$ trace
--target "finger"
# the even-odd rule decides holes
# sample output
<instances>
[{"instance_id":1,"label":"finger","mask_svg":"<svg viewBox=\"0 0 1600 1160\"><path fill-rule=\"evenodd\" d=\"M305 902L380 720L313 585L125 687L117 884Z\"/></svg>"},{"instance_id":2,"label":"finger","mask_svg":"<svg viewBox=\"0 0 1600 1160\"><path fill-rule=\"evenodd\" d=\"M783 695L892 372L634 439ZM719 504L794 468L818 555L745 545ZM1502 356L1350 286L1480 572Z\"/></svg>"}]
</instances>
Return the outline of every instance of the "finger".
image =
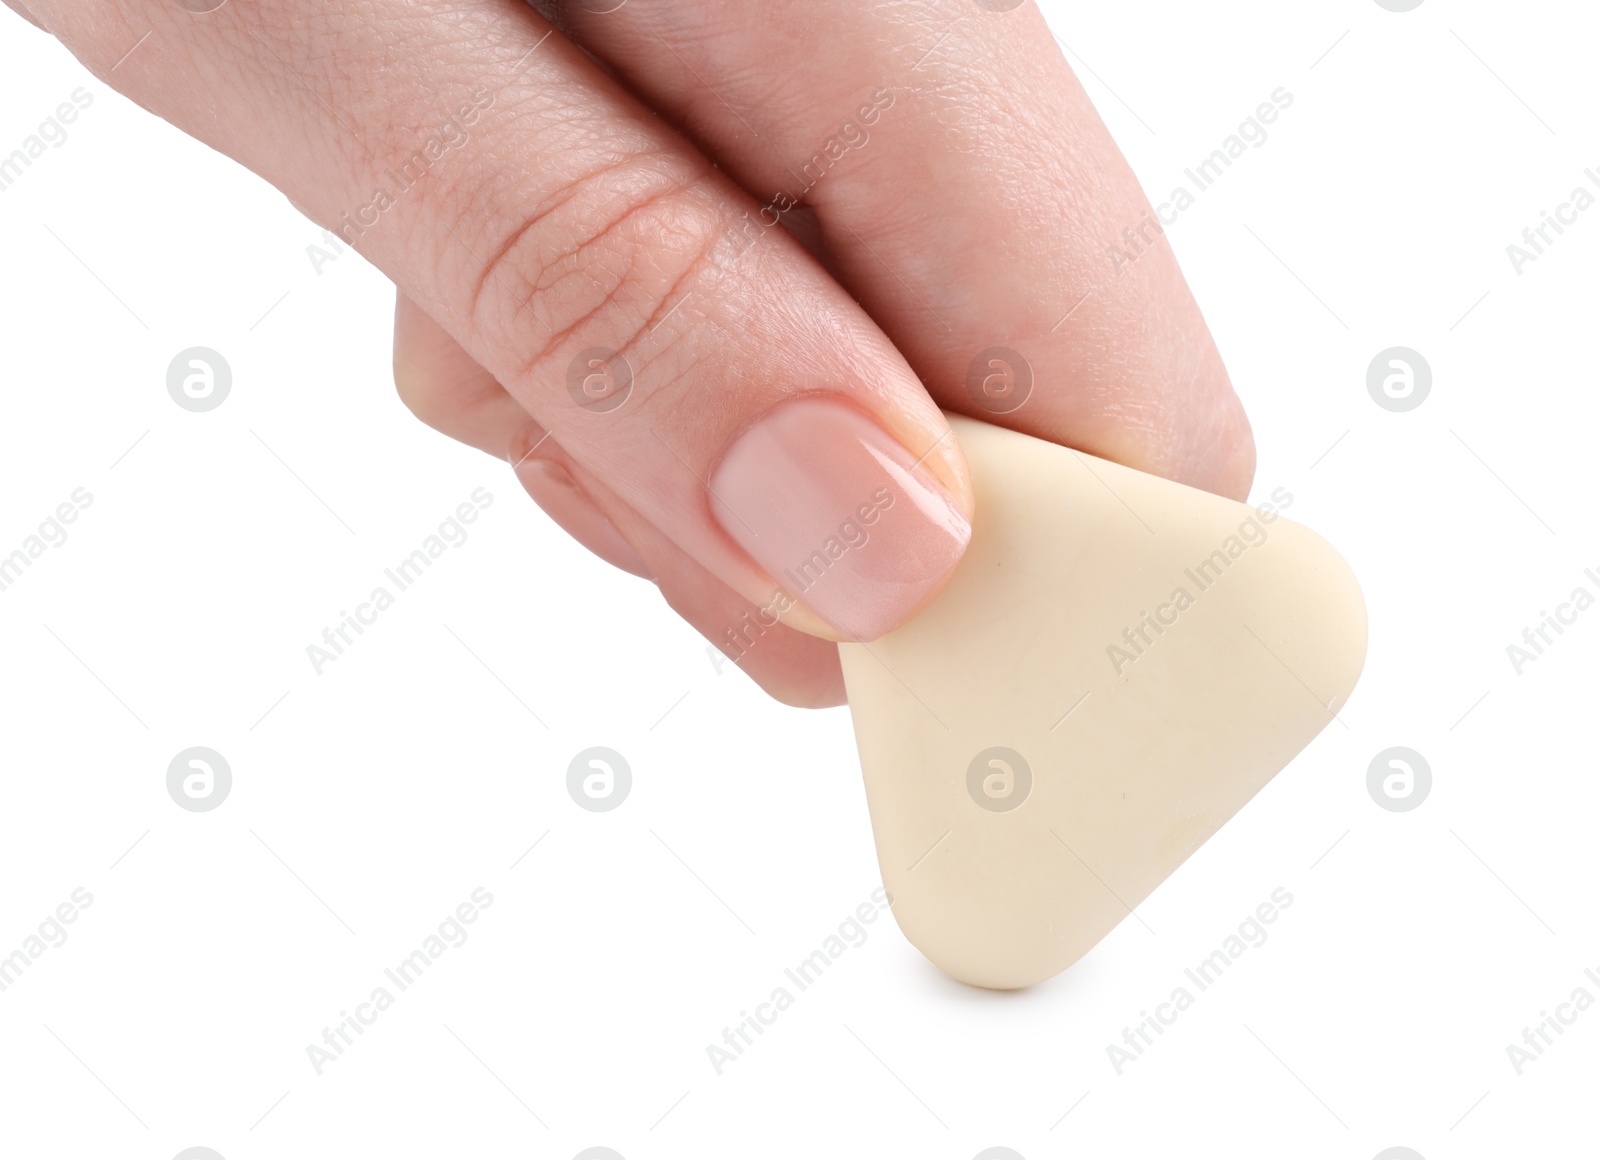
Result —
<instances>
[{"instance_id":1,"label":"finger","mask_svg":"<svg viewBox=\"0 0 1600 1160\"><path fill-rule=\"evenodd\" d=\"M589 550L615 566L657 582L669 604L722 652L712 660L721 669L724 655L746 671L767 693L790 705L821 708L842 703L844 694L837 649L830 643L788 627L723 584L591 477L587 488L575 476L583 472L537 422L430 317L402 294L397 297L395 348L396 382L403 400L420 418L445 434L510 461L525 490L555 522ZM652 563L634 546L637 541L649 555Z\"/></svg>"},{"instance_id":2,"label":"finger","mask_svg":"<svg viewBox=\"0 0 1600 1160\"><path fill-rule=\"evenodd\" d=\"M616 567L647 580L655 579L645 561L575 480L569 470L553 460L534 456L514 465L514 471L525 490L555 523L595 555Z\"/></svg>"},{"instance_id":3,"label":"finger","mask_svg":"<svg viewBox=\"0 0 1600 1160\"><path fill-rule=\"evenodd\" d=\"M466 354L457 341L400 289L396 296L393 368L397 391L403 403L422 422L448 436L511 463L511 440L535 421L487 370Z\"/></svg>"},{"instance_id":4,"label":"finger","mask_svg":"<svg viewBox=\"0 0 1600 1160\"><path fill-rule=\"evenodd\" d=\"M846 698L837 645L788 626L777 616L777 601L751 602L717 579L662 532L617 501L603 483L578 468L573 473L634 544L648 566L669 606L730 660L749 675L767 693L783 703L802 708L822 708L844 704Z\"/></svg>"},{"instance_id":5,"label":"finger","mask_svg":"<svg viewBox=\"0 0 1600 1160\"><path fill-rule=\"evenodd\" d=\"M513 462L526 465L544 459L567 472L575 487L639 556L647 575L654 579L670 607L777 700L798 707L827 707L844 703L844 684L836 645L783 624L776 614L777 601L754 605L715 577L662 532L612 492L605 482L574 461L535 424L526 427L512 442Z\"/></svg>"},{"instance_id":6,"label":"finger","mask_svg":"<svg viewBox=\"0 0 1600 1160\"><path fill-rule=\"evenodd\" d=\"M942 405L1224 494L1243 497L1254 471L1249 425L1162 229L1173 208L1156 215L1033 5L997 13L971 0L907 0L892 5L833 0L781 5L708 5L692 0L617 7L547 0L578 39L678 122L725 168L769 205L768 223L794 201L814 208L841 278L891 337Z\"/></svg>"},{"instance_id":7,"label":"finger","mask_svg":"<svg viewBox=\"0 0 1600 1160\"><path fill-rule=\"evenodd\" d=\"M149 28L156 33L107 82L257 171L364 254L440 322L575 459L706 568L755 605L787 589L786 621L835 638L879 636L930 598L965 550L972 499L964 463L941 414L897 351L859 306L784 232L773 231L748 251L731 235L755 202L523 4L502 0L384 0L330 7L305 0L227 4L207 14L130 1L31 0L49 27L94 68L105 69ZM851 550L852 534L876 510L872 547Z\"/></svg>"},{"instance_id":8,"label":"finger","mask_svg":"<svg viewBox=\"0 0 1600 1160\"><path fill-rule=\"evenodd\" d=\"M557 458L558 447L524 409L429 316L401 293L397 293L394 353L395 382L402 400L411 412L435 430L508 461L527 492L561 528L596 555L616 567L646 579L652 578L642 559ZM526 452L512 453L513 443L530 448Z\"/></svg>"}]
</instances>

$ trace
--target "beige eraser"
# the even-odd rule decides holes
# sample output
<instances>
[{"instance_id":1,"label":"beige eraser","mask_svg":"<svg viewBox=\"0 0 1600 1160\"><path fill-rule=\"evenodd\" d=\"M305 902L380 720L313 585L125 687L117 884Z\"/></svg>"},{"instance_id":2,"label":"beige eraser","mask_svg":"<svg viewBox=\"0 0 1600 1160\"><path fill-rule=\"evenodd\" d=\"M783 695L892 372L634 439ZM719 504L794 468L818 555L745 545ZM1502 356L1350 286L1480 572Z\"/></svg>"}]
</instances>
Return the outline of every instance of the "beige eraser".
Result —
<instances>
[{"instance_id":1,"label":"beige eraser","mask_svg":"<svg viewBox=\"0 0 1600 1160\"><path fill-rule=\"evenodd\" d=\"M840 650L883 879L902 931L933 963L958 980L990 988L1019 988L1050 978L1082 957L1328 724L1352 691L1365 657L1367 615L1349 566L1326 541L1276 512L1293 498L1251 507L1002 428L951 415L972 472L977 503L972 542L946 588L909 623L868 644L842 644Z\"/></svg>"}]
</instances>

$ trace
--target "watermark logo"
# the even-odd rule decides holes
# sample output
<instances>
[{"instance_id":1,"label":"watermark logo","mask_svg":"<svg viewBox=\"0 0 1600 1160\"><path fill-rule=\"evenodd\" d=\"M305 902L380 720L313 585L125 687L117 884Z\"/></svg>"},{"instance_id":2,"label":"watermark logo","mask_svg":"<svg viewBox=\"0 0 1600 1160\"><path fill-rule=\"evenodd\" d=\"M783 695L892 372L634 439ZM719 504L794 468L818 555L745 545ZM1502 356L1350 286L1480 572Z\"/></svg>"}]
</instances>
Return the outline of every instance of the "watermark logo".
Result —
<instances>
[{"instance_id":1,"label":"watermark logo","mask_svg":"<svg viewBox=\"0 0 1600 1160\"><path fill-rule=\"evenodd\" d=\"M228 762L217 751L204 747L192 747L177 754L169 764L166 781L169 794L177 805L190 812L209 812L222 804L231 793L232 775Z\"/></svg>"},{"instance_id":2,"label":"watermark logo","mask_svg":"<svg viewBox=\"0 0 1600 1160\"><path fill-rule=\"evenodd\" d=\"M232 380L231 368L226 359L217 351L204 347L193 347L183 351L174 357L167 371L167 388L172 398L183 409L198 413L214 410L224 402L231 390Z\"/></svg>"},{"instance_id":3,"label":"watermark logo","mask_svg":"<svg viewBox=\"0 0 1600 1160\"><path fill-rule=\"evenodd\" d=\"M855 509L855 514L838 524L835 535L831 535L800 563L784 569L783 578L793 584L798 593L804 593L826 578L834 564L849 552L863 550L871 540L871 528L895 502L894 492L880 486Z\"/></svg>"},{"instance_id":4,"label":"watermark logo","mask_svg":"<svg viewBox=\"0 0 1600 1160\"><path fill-rule=\"evenodd\" d=\"M1513 643L1507 646L1507 655L1518 678L1525 673L1527 665L1536 662L1564 631L1576 624L1579 617L1596 603L1595 595L1585 585L1579 585L1572 590L1568 600L1557 604L1554 613L1541 609L1536 627L1524 627L1520 643ZM1585 578L1600 588L1600 570L1589 568L1584 571Z\"/></svg>"},{"instance_id":5,"label":"watermark logo","mask_svg":"<svg viewBox=\"0 0 1600 1160\"><path fill-rule=\"evenodd\" d=\"M344 243L353 247L366 232L378 226L385 214L399 204L399 198L418 186L445 156L466 146L470 140L468 129L476 125L485 110L494 104L495 96L490 90L479 88L471 94L472 100L459 103L438 128L409 156L397 162L398 173L395 166L385 168L369 200L341 214L339 224L334 231Z\"/></svg>"},{"instance_id":6,"label":"watermark logo","mask_svg":"<svg viewBox=\"0 0 1600 1160\"><path fill-rule=\"evenodd\" d=\"M1027 1160L1017 1151L1007 1147L998 1146L985 1149L975 1156L973 1160Z\"/></svg>"},{"instance_id":7,"label":"watermark logo","mask_svg":"<svg viewBox=\"0 0 1600 1160\"><path fill-rule=\"evenodd\" d=\"M450 913L402 960L382 972L387 983L373 987L367 1000L353 1005L355 1011L341 1010L340 1019L331 1026L324 1027L320 1042L307 1043L305 1050L315 1074L320 1077L329 1065L340 1060L367 1028L373 1026L395 1002L397 995L405 993L433 970L446 953L464 946L470 935L469 929L496 900L486 888L479 886Z\"/></svg>"},{"instance_id":8,"label":"watermark logo","mask_svg":"<svg viewBox=\"0 0 1600 1160\"><path fill-rule=\"evenodd\" d=\"M1377 805L1390 812L1407 812L1420 806L1430 794L1432 779L1430 766L1420 753L1408 748L1398 746L1383 750L1372 759L1367 772L1367 786L1369 794Z\"/></svg>"},{"instance_id":9,"label":"watermark logo","mask_svg":"<svg viewBox=\"0 0 1600 1160\"><path fill-rule=\"evenodd\" d=\"M1391 412L1405 412L1413 410L1423 403L1431 390L1432 380L1431 368L1423 356L1411 348L1397 346L1380 351L1369 365L1367 373L1367 386L1370 395L1379 406Z\"/></svg>"},{"instance_id":10,"label":"watermark logo","mask_svg":"<svg viewBox=\"0 0 1600 1160\"><path fill-rule=\"evenodd\" d=\"M1268 99L1259 103L1254 111L1205 158L1183 172L1190 184L1175 186L1167 199L1156 204L1154 208L1161 225L1172 226L1186 210L1198 204L1198 197L1214 186L1231 166L1253 149L1263 147L1270 135L1269 128L1295 101L1295 96L1280 85L1270 93ZM1138 230L1146 242L1145 248L1132 243L1127 252L1108 246L1114 266L1121 273L1123 264L1136 260L1152 242L1142 223ZM1124 231L1124 242L1133 242L1128 231Z\"/></svg>"},{"instance_id":11,"label":"watermark logo","mask_svg":"<svg viewBox=\"0 0 1600 1160\"><path fill-rule=\"evenodd\" d=\"M1579 186L1573 189L1569 200L1558 204L1553 212L1542 209L1539 223L1525 228L1522 232L1520 245L1516 243L1508 244L1506 251L1515 273L1520 277L1526 265L1536 262L1566 232L1565 227L1577 224L1579 215L1596 204L1596 195L1587 188ZM1594 186L1600 187L1600 172L1588 167L1583 173ZM1551 238L1552 229L1557 237Z\"/></svg>"},{"instance_id":12,"label":"watermark logo","mask_svg":"<svg viewBox=\"0 0 1600 1160\"><path fill-rule=\"evenodd\" d=\"M718 269L728 266L759 243L766 232L780 223L784 215L801 206L811 191L851 153L865 148L871 140L871 128L879 122L884 111L893 106L896 96L891 89L878 88L817 147L808 158L787 170L801 184L794 190L780 190L752 216L749 211L742 211L737 221L725 226L721 236L710 252L711 264Z\"/></svg>"},{"instance_id":13,"label":"watermark logo","mask_svg":"<svg viewBox=\"0 0 1600 1160\"><path fill-rule=\"evenodd\" d=\"M1286 488L1278 487L1272 492L1271 501L1260 504L1212 553L1184 570L1182 578L1165 601L1155 604L1154 611L1141 607L1136 621L1124 629L1119 640L1107 644L1106 654L1116 676L1120 677L1150 649L1165 632L1178 624L1182 615L1225 576L1234 563L1268 539L1267 526L1278 518L1278 512L1292 505L1294 497Z\"/></svg>"},{"instance_id":14,"label":"watermark logo","mask_svg":"<svg viewBox=\"0 0 1600 1160\"><path fill-rule=\"evenodd\" d=\"M1124 276L1127 267L1136 262L1155 245L1154 240L1150 235L1152 228L1157 236L1165 234L1160 222L1152 218L1150 211L1146 208L1137 227L1137 235L1133 227L1123 228L1122 239L1126 249L1113 244L1106 247L1107 254L1118 278Z\"/></svg>"},{"instance_id":15,"label":"watermark logo","mask_svg":"<svg viewBox=\"0 0 1600 1160\"><path fill-rule=\"evenodd\" d=\"M1424 0L1375 0L1376 4L1384 10L1397 13L1402 13L1412 11L1421 6ZM1421 1160L1416 1154L1401 1148L1394 1157L1390 1157L1388 1153L1383 1154L1382 1160L1406 1160L1411 1157Z\"/></svg>"},{"instance_id":16,"label":"watermark logo","mask_svg":"<svg viewBox=\"0 0 1600 1160\"><path fill-rule=\"evenodd\" d=\"M1114 1041L1106 1045L1107 1058L1117 1076L1121 1077L1127 1067L1141 1059L1168 1027L1172 1026L1195 1002L1197 997L1215 985L1248 951L1263 946L1270 936L1267 926L1277 921L1294 903L1294 896L1280 885L1223 939L1218 948L1191 968L1184 968L1184 982L1175 987L1165 1001L1154 1004L1154 1010L1140 1010L1138 1020L1124 1027L1120 1043Z\"/></svg>"},{"instance_id":17,"label":"watermark logo","mask_svg":"<svg viewBox=\"0 0 1600 1160\"><path fill-rule=\"evenodd\" d=\"M1582 1014L1596 1003L1594 995L1585 985L1578 985L1565 1001L1555 1004L1553 1013L1549 1010L1540 1010L1540 1020L1531 1027L1524 1026L1521 1042L1508 1043L1505 1050L1509 1061L1518 1077L1522 1076L1527 1066L1540 1060L1546 1051L1554 1045L1556 1038L1564 1035L1566 1029L1574 1025ZM1600 973L1594 968L1586 968L1584 973L1588 983L1600 985Z\"/></svg>"},{"instance_id":18,"label":"watermark logo","mask_svg":"<svg viewBox=\"0 0 1600 1160\"><path fill-rule=\"evenodd\" d=\"M73 490L67 501L60 502L52 514L37 526L36 532L25 537L18 548L8 554L0 554L0 592L7 591L47 550L63 545L68 539L67 525L76 522L82 510L93 504L94 496L82 487Z\"/></svg>"},{"instance_id":19,"label":"watermark logo","mask_svg":"<svg viewBox=\"0 0 1600 1160\"><path fill-rule=\"evenodd\" d=\"M748 608L744 611L739 625L724 628L721 644L707 644L706 649L716 674L720 676L726 662L739 663L767 630L781 623L781 614L793 607L796 602L793 596L781 589L777 589L770 600L752 613Z\"/></svg>"},{"instance_id":20,"label":"watermark logo","mask_svg":"<svg viewBox=\"0 0 1600 1160\"><path fill-rule=\"evenodd\" d=\"M979 352L969 366L967 377L968 393L975 404L990 414L1007 414L1017 410L1027 402L1033 387L1033 374L1031 366L1019 352L1003 346L994 346Z\"/></svg>"},{"instance_id":21,"label":"watermark logo","mask_svg":"<svg viewBox=\"0 0 1600 1160\"><path fill-rule=\"evenodd\" d=\"M1013 811L1025 803L1031 792L1033 781L1031 769L1025 758L1015 750L1002 746L985 748L971 760L967 774L967 789L974 802L987 811L1000 813Z\"/></svg>"},{"instance_id":22,"label":"watermark logo","mask_svg":"<svg viewBox=\"0 0 1600 1160\"><path fill-rule=\"evenodd\" d=\"M576 1155L572 1160L625 1160L621 1153L611 1148L600 1146L596 1146L585 1149Z\"/></svg>"},{"instance_id":23,"label":"watermark logo","mask_svg":"<svg viewBox=\"0 0 1600 1160\"><path fill-rule=\"evenodd\" d=\"M587 811L599 813L614 810L624 802L630 793L632 783L631 770L626 760L613 749L598 746L583 750L572 759L567 772L567 789L574 802Z\"/></svg>"},{"instance_id":24,"label":"watermark logo","mask_svg":"<svg viewBox=\"0 0 1600 1160\"><path fill-rule=\"evenodd\" d=\"M1421 1154L1413 1149L1401 1146L1386 1148L1375 1156L1373 1160L1426 1160ZM1391 10L1402 11L1407 9L1394 6ZM1408 7L1416 7L1420 0L1416 0ZM1384 4L1385 7L1390 7L1397 0L1391 0L1391 4ZM1378 1L1383 4L1383 0Z\"/></svg>"},{"instance_id":25,"label":"watermark logo","mask_svg":"<svg viewBox=\"0 0 1600 1160\"><path fill-rule=\"evenodd\" d=\"M868 928L890 907L892 900L886 889L880 885L843 920L834 929L810 955L783 971L784 981L772 989L766 1000L753 1004L754 1010L740 1010L738 1022L724 1028L720 1042L707 1043L706 1054L715 1074L719 1076L777 1022L782 1014L794 1005L797 996L811 988L851 950L863 946L869 937Z\"/></svg>"},{"instance_id":26,"label":"watermark logo","mask_svg":"<svg viewBox=\"0 0 1600 1160\"><path fill-rule=\"evenodd\" d=\"M36 932L25 937L20 946L8 955L0 948L0 993L19 982L20 977L49 950L61 947L68 940L69 932L65 927L77 921L83 911L88 909L94 904L94 898L83 886L73 889L69 899L60 904L37 925Z\"/></svg>"},{"instance_id":27,"label":"watermark logo","mask_svg":"<svg viewBox=\"0 0 1600 1160\"><path fill-rule=\"evenodd\" d=\"M213 1149L206 1147L192 1147L184 1150L175 1156L173 1160L225 1160L222 1154ZM205 0L188 0L188 3L198 3L205 2Z\"/></svg>"},{"instance_id":28,"label":"watermark logo","mask_svg":"<svg viewBox=\"0 0 1600 1160\"><path fill-rule=\"evenodd\" d=\"M603 347L592 347L581 352L572 360L567 372L568 391L574 403L593 414L606 413L619 409L627 400L633 387L633 371L627 359L613 350Z\"/></svg>"},{"instance_id":29,"label":"watermark logo","mask_svg":"<svg viewBox=\"0 0 1600 1160\"><path fill-rule=\"evenodd\" d=\"M0 194L9 190L35 162L47 155L47 148L61 148L69 139L70 135L66 126L73 124L84 111L94 103L94 95L82 86L72 91L70 102L61 102L53 113L38 125L36 132L26 137L19 146L8 155L0 154Z\"/></svg>"},{"instance_id":30,"label":"watermark logo","mask_svg":"<svg viewBox=\"0 0 1600 1160\"><path fill-rule=\"evenodd\" d=\"M374 586L365 601L358 602L353 609L341 609L337 623L323 628L321 644L313 643L306 645L306 654L317 676L323 675L329 665L344 657L366 630L378 622L381 615L395 605L398 595L408 590L440 559L469 540L468 528L495 500L486 488L478 487L430 534L406 557L384 571L385 583Z\"/></svg>"}]
</instances>

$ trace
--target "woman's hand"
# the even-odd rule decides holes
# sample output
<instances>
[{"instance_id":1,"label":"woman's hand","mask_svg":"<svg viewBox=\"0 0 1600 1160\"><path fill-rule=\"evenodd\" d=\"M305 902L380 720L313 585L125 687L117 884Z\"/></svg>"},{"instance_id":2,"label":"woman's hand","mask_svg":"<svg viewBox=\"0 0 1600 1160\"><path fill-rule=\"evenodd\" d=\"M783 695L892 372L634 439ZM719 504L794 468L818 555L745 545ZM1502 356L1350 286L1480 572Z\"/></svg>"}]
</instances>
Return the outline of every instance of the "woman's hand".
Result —
<instances>
[{"instance_id":1,"label":"woman's hand","mask_svg":"<svg viewBox=\"0 0 1600 1160\"><path fill-rule=\"evenodd\" d=\"M402 399L430 426L512 462L526 489L574 536L612 563L655 579L671 605L779 699L815 706L843 699L834 639L871 639L906 619L934 594L961 557L974 511L965 465L939 409L962 412L1240 499L1254 471L1249 427L1153 212L1033 6L1004 0L766 0L571 0L530 8L517 0L5 0L60 40L106 83L257 172L389 275L399 287L395 368Z\"/></svg>"}]
</instances>

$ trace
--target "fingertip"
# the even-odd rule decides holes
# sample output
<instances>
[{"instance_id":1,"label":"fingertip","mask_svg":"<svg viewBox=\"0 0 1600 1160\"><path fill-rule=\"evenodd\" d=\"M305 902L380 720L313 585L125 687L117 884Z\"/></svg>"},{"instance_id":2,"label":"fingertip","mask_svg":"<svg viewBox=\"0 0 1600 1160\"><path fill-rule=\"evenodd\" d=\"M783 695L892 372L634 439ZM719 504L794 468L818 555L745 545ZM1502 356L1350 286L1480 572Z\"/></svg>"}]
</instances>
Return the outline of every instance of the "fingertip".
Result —
<instances>
[{"instance_id":1,"label":"fingertip","mask_svg":"<svg viewBox=\"0 0 1600 1160\"><path fill-rule=\"evenodd\" d=\"M770 575L784 598L784 613L801 604L847 639L874 640L913 615L952 572L971 538L970 491L965 507L924 464L934 449L916 457L873 416L839 395L815 394L788 400L762 415L734 439L718 462L708 483L712 510L723 531ZM960 454L949 427L937 444Z\"/></svg>"}]
</instances>

